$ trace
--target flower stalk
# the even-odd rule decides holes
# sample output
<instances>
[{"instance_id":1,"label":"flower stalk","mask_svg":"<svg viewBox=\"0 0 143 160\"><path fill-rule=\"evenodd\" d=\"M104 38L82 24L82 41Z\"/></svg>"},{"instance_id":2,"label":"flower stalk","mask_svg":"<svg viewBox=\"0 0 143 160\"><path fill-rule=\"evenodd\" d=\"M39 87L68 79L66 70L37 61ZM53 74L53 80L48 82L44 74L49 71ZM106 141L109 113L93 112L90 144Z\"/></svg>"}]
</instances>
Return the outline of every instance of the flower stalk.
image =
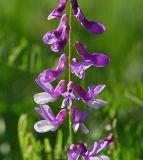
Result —
<instances>
[{"instance_id":1,"label":"flower stalk","mask_svg":"<svg viewBox=\"0 0 143 160\"><path fill-rule=\"evenodd\" d=\"M85 134L90 134L89 130L84 123L85 120L91 113L88 108L86 111L81 111L76 103L77 101L81 100L85 104L93 109L97 109L104 106L108 104L107 102L97 98L100 92L105 88L105 84L100 84L96 86L93 84L88 86L88 92L84 89L78 84L74 83L73 75L76 75L78 78L83 80L85 77L85 71L92 66L96 68L97 67L104 67L108 65L111 59L105 54L96 52L89 53L85 46L79 41L74 42L73 35L73 18L76 18L86 30L96 35L101 34L105 31L105 26L97 21L90 21L85 17L83 12L78 4L78 0L59 0L59 4L57 8L54 9L48 17L48 20L56 18L60 18L59 24L57 28L49 31L43 36L43 42L51 46L51 50L54 52L58 52L62 51L65 47L67 42L69 41L69 51L68 55L62 54L59 59L57 65L55 69L47 69L40 74L36 80L36 83L45 91L34 95L34 100L40 107L36 107L35 110L44 119L39 121L34 124L34 128L37 132L42 133L58 130L68 115L69 125L69 134L68 141L69 147L67 151L68 160L78 160L80 156L85 160L97 159L110 160L108 156L103 155L99 156L99 152L105 148L107 148L112 141L113 141L114 135L112 134L105 138L93 143L90 149L91 150L87 150L85 145L80 141L77 145L73 142L74 140L73 135L77 133L78 130ZM49 106L51 102L56 102L61 95L63 99L58 113L56 117L53 112L51 107ZM67 62L68 64L68 84L64 79L59 82L54 88L52 82L59 78L63 72L66 67ZM74 46L79 56L83 59L80 61L75 57L73 57L73 52ZM69 4L69 16L65 13L64 13L67 3Z\"/></svg>"},{"instance_id":2,"label":"flower stalk","mask_svg":"<svg viewBox=\"0 0 143 160\"><path fill-rule=\"evenodd\" d=\"M68 73L69 71L68 75L69 73L69 83L72 79L71 66L72 60L73 46L73 13L72 6L72 2L71 0L69 1L70 7L69 22L69 53L68 62L69 68ZM72 109L70 109L69 112L69 143L70 145L73 144L73 138L72 123Z\"/></svg>"}]
</instances>

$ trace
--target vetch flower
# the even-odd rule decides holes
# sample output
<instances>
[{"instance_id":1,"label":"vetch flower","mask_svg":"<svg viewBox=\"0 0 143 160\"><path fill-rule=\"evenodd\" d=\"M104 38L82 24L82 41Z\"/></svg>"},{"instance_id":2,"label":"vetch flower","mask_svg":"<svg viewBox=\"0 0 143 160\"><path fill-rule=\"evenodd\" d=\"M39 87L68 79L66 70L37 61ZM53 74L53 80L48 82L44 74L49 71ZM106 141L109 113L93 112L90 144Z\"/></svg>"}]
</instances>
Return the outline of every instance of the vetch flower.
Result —
<instances>
[{"instance_id":1,"label":"vetch flower","mask_svg":"<svg viewBox=\"0 0 143 160\"><path fill-rule=\"evenodd\" d=\"M74 13L74 15L84 28L85 28L90 32L96 34L100 34L104 32L106 28L105 27L104 25L98 22L94 21L88 21L84 15L81 9L79 8L77 0L72 0L72 4Z\"/></svg>"},{"instance_id":2,"label":"vetch flower","mask_svg":"<svg viewBox=\"0 0 143 160\"><path fill-rule=\"evenodd\" d=\"M78 160L79 157L82 149L78 148L77 147L76 145L72 144L69 149L67 149L68 160Z\"/></svg>"},{"instance_id":3,"label":"vetch flower","mask_svg":"<svg viewBox=\"0 0 143 160\"><path fill-rule=\"evenodd\" d=\"M34 101L38 104L45 104L51 102L55 102L62 93L64 90L65 84L65 80L61 80L58 84L56 88L54 89L52 85L49 83L41 83L37 82L45 92L42 92L34 95Z\"/></svg>"},{"instance_id":4,"label":"vetch flower","mask_svg":"<svg viewBox=\"0 0 143 160\"><path fill-rule=\"evenodd\" d=\"M35 108L36 112L38 112L44 120L41 120L34 124L34 128L37 132L42 133L44 133L50 131L54 131L58 129L65 119L67 114L67 113L66 109L62 109L58 114L56 117L54 115L50 107L46 105L41 105L41 108Z\"/></svg>"},{"instance_id":5,"label":"vetch flower","mask_svg":"<svg viewBox=\"0 0 143 160\"><path fill-rule=\"evenodd\" d=\"M70 81L68 84L67 88L67 92L65 92L61 94L64 98L64 100L63 100L61 108L67 107L67 109L70 109L72 105L72 100L78 100L78 98L75 94L74 96L74 90L75 86L73 81Z\"/></svg>"},{"instance_id":6,"label":"vetch flower","mask_svg":"<svg viewBox=\"0 0 143 160\"><path fill-rule=\"evenodd\" d=\"M89 61L84 61L80 62L75 58L73 58L72 60L71 69L72 74L73 73L81 79L84 79L85 77L85 70L89 68L91 66L91 62Z\"/></svg>"},{"instance_id":7,"label":"vetch flower","mask_svg":"<svg viewBox=\"0 0 143 160\"><path fill-rule=\"evenodd\" d=\"M91 147L89 151L88 151L83 143L79 143L78 148L82 149L81 150L81 155L83 159L84 160L110 160L110 159L108 156L102 155L101 156L97 154L104 149L109 146L109 145L113 140L114 136L115 135L111 134L106 138L102 139L94 143Z\"/></svg>"},{"instance_id":8,"label":"vetch flower","mask_svg":"<svg viewBox=\"0 0 143 160\"><path fill-rule=\"evenodd\" d=\"M36 80L37 83L44 89L46 85L46 83L51 82L57 79L62 73L66 65L66 63L67 59L65 54L63 54L59 59L58 64L56 68L57 69L48 69L44 71L40 74Z\"/></svg>"},{"instance_id":9,"label":"vetch flower","mask_svg":"<svg viewBox=\"0 0 143 160\"><path fill-rule=\"evenodd\" d=\"M101 91L105 88L105 85L97 85L99 86L90 85L88 88L88 92L87 92L79 85L76 86L76 87L78 94L81 98L84 103L95 109L99 108L99 107L107 105L107 102L99 99L96 99L96 98Z\"/></svg>"},{"instance_id":10,"label":"vetch flower","mask_svg":"<svg viewBox=\"0 0 143 160\"><path fill-rule=\"evenodd\" d=\"M48 20L55 18L59 18L62 17L63 12L66 6L67 0L60 0L58 7L53 10L48 17Z\"/></svg>"},{"instance_id":11,"label":"vetch flower","mask_svg":"<svg viewBox=\"0 0 143 160\"><path fill-rule=\"evenodd\" d=\"M69 34L69 30L68 19L66 14L65 13L62 17L57 29L55 30L51 30L46 33L43 37L44 44L45 43L49 45L51 45L51 50L54 52L62 51L64 48L67 42Z\"/></svg>"},{"instance_id":12,"label":"vetch flower","mask_svg":"<svg viewBox=\"0 0 143 160\"><path fill-rule=\"evenodd\" d=\"M72 118L73 128L75 133L79 130L77 129L81 129L82 132L86 134L90 133L89 132L89 131L85 125L84 126L83 122L87 117L88 115L89 117L90 111L81 112L76 106L74 108L73 106L72 113Z\"/></svg>"},{"instance_id":13,"label":"vetch flower","mask_svg":"<svg viewBox=\"0 0 143 160\"><path fill-rule=\"evenodd\" d=\"M81 57L82 57L84 61L90 61L91 65L95 66L96 67L104 67L109 64L110 60L108 56L104 54L99 53L95 53L89 54L83 45L78 41L76 41L75 44L77 51Z\"/></svg>"},{"instance_id":14,"label":"vetch flower","mask_svg":"<svg viewBox=\"0 0 143 160\"><path fill-rule=\"evenodd\" d=\"M80 42L76 41L75 44L77 51L82 58L83 60L84 61L80 62L75 58L72 59L71 70L71 72L76 74L80 79L84 79L85 75L85 70L89 68L90 66L99 67L104 67L109 64L110 59L109 58L107 55L99 53L95 53L89 54L85 48Z\"/></svg>"}]
</instances>

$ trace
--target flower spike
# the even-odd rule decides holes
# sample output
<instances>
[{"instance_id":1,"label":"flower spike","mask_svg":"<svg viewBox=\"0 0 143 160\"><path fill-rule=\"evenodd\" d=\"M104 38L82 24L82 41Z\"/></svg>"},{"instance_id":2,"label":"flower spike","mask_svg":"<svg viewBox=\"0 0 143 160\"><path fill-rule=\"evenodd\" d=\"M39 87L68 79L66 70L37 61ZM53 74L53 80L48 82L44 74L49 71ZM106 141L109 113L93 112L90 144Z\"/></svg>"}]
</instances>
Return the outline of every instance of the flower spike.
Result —
<instances>
[{"instance_id":1,"label":"flower spike","mask_svg":"<svg viewBox=\"0 0 143 160\"><path fill-rule=\"evenodd\" d=\"M65 67L67 59L65 54L63 54L59 59L58 65L57 65L56 69L48 69L44 71L40 74L36 80L36 81L39 85L43 87L45 86L44 83L51 82L57 79L62 73Z\"/></svg>"},{"instance_id":2,"label":"flower spike","mask_svg":"<svg viewBox=\"0 0 143 160\"><path fill-rule=\"evenodd\" d=\"M94 34L102 34L105 30L106 29L104 25L98 22L94 21L88 21L84 15L81 9L79 8L77 0L72 0L73 9L74 13L74 15L84 28L85 28L90 32Z\"/></svg>"},{"instance_id":3,"label":"flower spike","mask_svg":"<svg viewBox=\"0 0 143 160\"><path fill-rule=\"evenodd\" d=\"M50 107L46 105L41 105L41 108L35 108L36 112L37 112L41 115L44 120L38 121L38 122L34 124L34 128L37 132L42 133L44 133L50 131L54 131L58 129L65 119L67 114L67 111L64 109L61 110L56 117L54 115Z\"/></svg>"}]
</instances>

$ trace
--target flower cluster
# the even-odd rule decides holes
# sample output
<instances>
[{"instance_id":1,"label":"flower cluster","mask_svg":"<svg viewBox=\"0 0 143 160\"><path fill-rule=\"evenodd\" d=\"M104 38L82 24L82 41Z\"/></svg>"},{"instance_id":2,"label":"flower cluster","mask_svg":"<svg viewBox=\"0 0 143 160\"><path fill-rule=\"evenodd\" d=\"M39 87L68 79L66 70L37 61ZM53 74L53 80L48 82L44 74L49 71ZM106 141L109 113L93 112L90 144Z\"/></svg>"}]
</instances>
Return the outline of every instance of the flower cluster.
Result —
<instances>
[{"instance_id":1,"label":"flower cluster","mask_svg":"<svg viewBox=\"0 0 143 160\"><path fill-rule=\"evenodd\" d=\"M75 134L79 129L85 134L89 134L89 129L85 126L84 121L91 113L89 110L85 111L81 111L77 105L73 105L73 101L82 101L85 105L90 107L94 109L97 109L103 106L107 105L107 102L97 98L98 94L105 88L105 84L96 85L88 85L88 92L79 85L81 84L75 84L73 80L65 81L67 80L61 80L54 88L52 82L58 79L64 71L67 65L67 61L68 58L66 54L62 54L59 59L57 65L55 69L47 69L40 74L35 81L41 88L44 91L34 95L34 101L41 107L36 107L34 111L38 112L43 119L34 124L34 128L37 132L42 133L50 131L56 131L63 123L67 116L67 112L71 112L72 116L72 127ZM60 22L56 30L51 30L44 35L43 38L44 43L51 45L51 50L54 52L58 52L63 50L69 38L69 34L70 28L68 17L67 15L63 13L66 7L68 0L60 0L58 7L52 11L48 17L48 20L55 18L61 18ZM85 79L85 70L92 66L97 67L104 67L109 64L110 59L106 54L100 53L95 52L90 54L84 46L79 41L75 41L75 47L78 53L81 57L83 61L79 61L75 58L72 58L71 62L68 65L70 65L70 72L75 75L80 79ZM86 149L85 145L81 142L76 145L72 144L67 150L68 160L77 160L81 156L85 160L109 160L109 157L103 155L99 156L98 153L109 145L109 144L113 139L113 134L111 134L106 138L98 141L93 144L89 150ZM72 14L80 22L82 26L90 32L94 34L102 34L105 30L105 26L99 22L93 21L88 21L79 7L77 0L69 0L72 6L73 12L69 14ZM50 107L50 103L57 101L59 97L63 98L58 115L56 116L54 115L52 110Z\"/></svg>"}]
</instances>

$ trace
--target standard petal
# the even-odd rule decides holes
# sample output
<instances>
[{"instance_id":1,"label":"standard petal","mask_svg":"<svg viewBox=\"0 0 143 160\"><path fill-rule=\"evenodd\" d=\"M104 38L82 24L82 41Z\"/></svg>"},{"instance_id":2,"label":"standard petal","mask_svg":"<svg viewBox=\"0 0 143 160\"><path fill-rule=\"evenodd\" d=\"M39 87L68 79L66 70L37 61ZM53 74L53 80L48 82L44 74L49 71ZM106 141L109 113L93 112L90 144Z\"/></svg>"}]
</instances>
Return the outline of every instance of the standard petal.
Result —
<instances>
[{"instance_id":1,"label":"standard petal","mask_svg":"<svg viewBox=\"0 0 143 160\"><path fill-rule=\"evenodd\" d=\"M99 85L97 86L91 85L88 87L88 91L89 97L95 98L105 87L105 85Z\"/></svg>"},{"instance_id":2,"label":"standard petal","mask_svg":"<svg viewBox=\"0 0 143 160\"><path fill-rule=\"evenodd\" d=\"M50 45L56 42L57 38L57 36L56 38L54 34L55 30L52 30L48 32L43 36L43 42Z\"/></svg>"},{"instance_id":3,"label":"standard petal","mask_svg":"<svg viewBox=\"0 0 143 160\"><path fill-rule=\"evenodd\" d=\"M53 97L49 94L45 92L40 93L36 94L34 96L34 101L38 104L45 104L49 102L53 102L56 101L57 98L55 97Z\"/></svg>"},{"instance_id":4,"label":"standard petal","mask_svg":"<svg viewBox=\"0 0 143 160\"><path fill-rule=\"evenodd\" d=\"M48 20L55 18L58 18L62 17L63 12L66 6L66 4L67 0L60 0L58 7L52 11L48 17Z\"/></svg>"},{"instance_id":5,"label":"standard petal","mask_svg":"<svg viewBox=\"0 0 143 160\"><path fill-rule=\"evenodd\" d=\"M66 56L64 53L59 59L59 61L56 69L48 69L42 72L38 77L38 82L42 83L40 84L44 83L51 82L57 79L62 73L64 68L65 68L66 62Z\"/></svg>"},{"instance_id":6,"label":"standard petal","mask_svg":"<svg viewBox=\"0 0 143 160\"><path fill-rule=\"evenodd\" d=\"M50 94L53 94L54 90L52 86L49 82L44 83L38 78L35 80L38 85L46 92Z\"/></svg>"},{"instance_id":7,"label":"standard petal","mask_svg":"<svg viewBox=\"0 0 143 160\"><path fill-rule=\"evenodd\" d=\"M61 94L64 90L66 82L65 80L61 80L58 84L54 91L54 93L59 94Z\"/></svg>"},{"instance_id":8,"label":"standard petal","mask_svg":"<svg viewBox=\"0 0 143 160\"><path fill-rule=\"evenodd\" d=\"M89 152L89 156L93 157L97 155L97 154L108 146L109 142L105 139L101 140L100 140L94 143L91 147L91 148Z\"/></svg>"},{"instance_id":9,"label":"standard petal","mask_svg":"<svg viewBox=\"0 0 143 160\"><path fill-rule=\"evenodd\" d=\"M62 109L58 114L56 118L56 119L59 123L59 124L63 123L63 122L65 119L67 115L67 113L66 109Z\"/></svg>"},{"instance_id":10,"label":"standard petal","mask_svg":"<svg viewBox=\"0 0 143 160\"><path fill-rule=\"evenodd\" d=\"M70 149L67 149L68 160L78 160L78 159L80 155L81 149L76 147L75 145L71 145Z\"/></svg>"},{"instance_id":11,"label":"standard petal","mask_svg":"<svg viewBox=\"0 0 143 160\"><path fill-rule=\"evenodd\" d=\"M49 122L46 120L40 120L42 121L38 121L38 122L34 124L34 128L37 132L42 133L44 133L50 131L54 131L58 128L56 124L54 126L54 124Z\"/></svg>"},{"instance_id":12,"label":"standard petal","mask_svg":"<svg viewBox=\"0 0 143 160\"><path fill-rule=\"evenodd\" d=\"M76 41L75 44L76 49L79 55L84 59L88 59L88 53L85 47L78 41Z\"/></svg>"},{"instance_id":13,"label":"standard petal","mask_svg":"<svg viewBox=\"0 0 143 160\"><path fill-rule=\"evenodd\" d=\"M79 85L77 85L76 88L78 94L81 98L84 102L85 100L85 102L90 100L90 97L89 96L83 88Z\"/></svg>"},{"instance_id":14,"label":"standard petal","mask_svg":"<svg viewBox=\"0 0 143 160\"><path fill-rule=\"evenodd\" d=\"M35 109L36 113L37 111L41 116L42 117L46 120L50 122L55 122L56 120L56 118L53 113L50 107L46 105L40 105L40 108L36 107Z\"/></svg>"},{"instance_id":15,"label":"standard petal","mask_svg":"<svg viewBox=\"0 0 143 160\"><path fill-rule=\"evenodd\" d=\"M93 99L89 101L84 102L87 104L91 107L95 109L97 109L108 104L108 102L98 99Z\"/></svg>"},{"instance_id":16,"label":"standard petal","mask_svg":"<svg viewBox=\"0 0 143 160\"><path fill-rule=\"evenodd\" d=\"M65 68L67 60L66 54L62 54L60 58L59 57L59 61L56 69L61 71L62 70Z\"/></svg>"}]
</instances>

